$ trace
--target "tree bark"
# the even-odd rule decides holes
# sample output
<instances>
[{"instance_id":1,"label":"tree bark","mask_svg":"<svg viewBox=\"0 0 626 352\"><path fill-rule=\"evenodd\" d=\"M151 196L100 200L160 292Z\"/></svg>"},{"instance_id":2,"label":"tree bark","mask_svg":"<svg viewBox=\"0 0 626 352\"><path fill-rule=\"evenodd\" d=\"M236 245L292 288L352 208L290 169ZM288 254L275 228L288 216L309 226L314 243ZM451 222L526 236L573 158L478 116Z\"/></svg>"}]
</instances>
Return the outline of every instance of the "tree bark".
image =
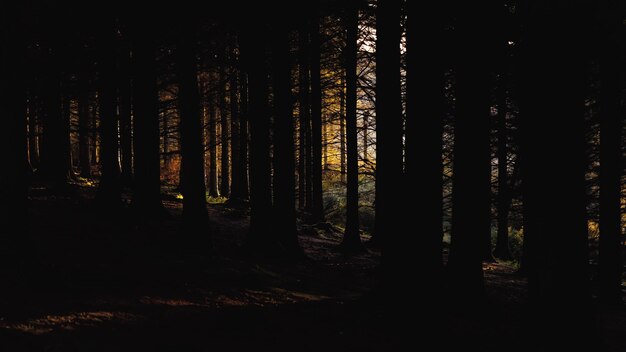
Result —
<instances>
[{"instance_id":1,"label":"tree bark","mask_svg":"<svg viewBox=\"0 0 626 352\"><path fill-rule=\"evenodd\" d=\"M195 34L191 25L183 25L178 42L176 60L179 83L180 134L181 160L181 192L183 196L183 231L191 238L194 244L205 246L210 244L209 219L206 207L206 189L204 175L204 154L202 126L201 101L200 94L198 89L196 48L197 46Z\"/></svg>"},{"instance_id":2,"label":"tree bark","mask_svg":"<svg viewBox=\"0 0 626 352\"><path fill-rule=\"evenodd\" d=\"M279 23L274 30L273 37L272 49L274 108L274 189L275 233L279 244L288 255L302 254L298 241L296 222L295 197L295 178L294 125L291 86L291 65L289 55L288 30Z\"/></svg>"},{"instance_id":3,"label":"tree bark","mask_svg":"<svg viewBox=\"0 0 626 352\"><path fill-rule=\"evenodd\" d=\"M312 158L311 177L310 177L312 184L311 188L312 194L311 218L309 219L311 223L317 223L325 221L323 198L322 171L322 99L321 76L320 29L320 18L319 9L314 5L313 7L310 26L310 41L309 60L311 83L311 140Z\"/></svg>"},{"instance_id":4,"label":"tree bark","mask_svg":"<svg viewBox=\"0 0 626 352\"><path fill-rule=\"evenodd\" d=\"M134 110L133 128L134 134L133 142L134 146L135 178L134 183L133 206L141 221L154 220L156 215L158 219L164 212L160 189L160 140L158 102L157 77L155 55L156 53L154 39L148 28L136 28L133 57L134 84L133 88Z\"/></svg>"},{"instance_id":5,"label":"tree bark","mask_svg":"<svg viewBox=\"0 0 626 352\"><path fill-rule=\"evenodd\" d=\"M303 25L299 32L299 129L299 163L298 167L299 191L299 208L308 212L310 211L312 194L311 179L311 165L310 132L311 128L310 103L310 87L309 74L310 70L308 54L309 52L309 28Z\"/></svg>"},{"instance_id":6,"label":"tree bark","mask_svg":"<svg viewBox=\"0 0 626 352\"><path fill-rule=\"evenodd\" d=\"M500 77L500 85L498 91L497 139L498 178L497 211L497 235L496 246L493 253L495 257L504 260L512 260L509 244L508 219L512 198L511 191L509 187L508 166L508 149L507 145L508 141L508 133L506 121L507 117L507 87L506 72L501 72Z\"/></svg>"},{"instance_id":7,"label":"tree bark","mask_svg":"<svg viewBox=\"0 0 626 352\"><path fill-rule=\"evenodd\" d=\"M217 138L216 103L215 96L211 86L214 76L213 72L209 72L208 98L209 121L208 125L209 133L209 180L208 184L210 197L218 197L219 195L218 189L217 168Z\"/></svg>"},{"instance_id":8,"label":"tree bark","mask_svg":"<svg viewBox=\"0 0 626 352\"><path fill-rule=\"evenodd\" d=\"M241 161L240 120L238 92L238 71L236 67L236 58L235 47L233 46L229 52L230 57L231 67L229 80L230 108L231 115L230 128L231 152L231 182L230 199L239 203L242 199L242 182Z\"/></svg>"},{"instance_id":9,"label":"tree bark","mask_svg":"<svg viewBox=\"0 0 626 352\"><path fill-rule=\"evenodd\" d=\"M226 104L226 90L227 78L226 70L223 64L220 65L219 90L218 103L220 111L220 130L221 134L220 143L221 148L220 187L220 195L223 197L229 197L230 186L229 177L230 172L229 131L228 111Z\"/></svg>"},{"instance_id":10,"label":"tree bark","mask_svg":"<svg viewBox=\"0 0 626 352\"><path fill-rule=\"evenodd\" d=\"M626 110L622 101L625 75L623 65L624 54L623 33L624 29L620 29L619 11L607 2L603 2L602 10L603 26L601 33L604 39L601 43L601 55L600 68L601 80L600 103L600 215L599 274L600 284L599 297L602 303L611 306L619 306L622 302L622 260L621 256L622 246L622 232L620 203L621 193L621 177L623 170L623 154L622 139L623 121Z\"/></svg>"},{"instance_id":11,"label":"tree bark","mask_svg":"<svg viewBox=\"0 0 626 352\"><path fill-rule=\"evenodd\" d=\"M269 136L270 120L268 105L268 78L266 54L266 38L267 32L264 23L259 23L254 31L247 29L242 36L241 49L243 63L248 75L249 93L250 139L250 229L247 240L247 244L251 250L263 252L265 248L273 242L267 238L271 236L272 208L271 166L270 153L270 140Z\"/></svg>"},{"instance_id":12,"label":"tree bark","mask_svg":"<svg viewBox=\"0 0 626 352\"><path fill-rule=\"evenodd\" d=\"M347 12L344 19L347 32L347 38L345 50L346 92L346 135L347 157L347 188L346 225L342 244L342 248L347 251L359 251L362 247L359 224L359 208L358 179L359 175L358 154L357 115L357 56L358 17L358 9L355 1L349 1Z\"/></svg>"}]
</instances>

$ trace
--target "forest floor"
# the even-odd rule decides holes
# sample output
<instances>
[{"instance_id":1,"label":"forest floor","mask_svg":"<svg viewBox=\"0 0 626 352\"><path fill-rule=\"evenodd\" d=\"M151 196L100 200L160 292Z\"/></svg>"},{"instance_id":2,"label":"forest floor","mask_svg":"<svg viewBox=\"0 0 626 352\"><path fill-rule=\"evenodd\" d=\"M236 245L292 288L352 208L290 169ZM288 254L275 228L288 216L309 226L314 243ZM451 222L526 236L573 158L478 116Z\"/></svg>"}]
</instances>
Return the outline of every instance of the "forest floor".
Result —
<instances>
[{"instance_id":1,"label":"forest floor","mask_svg":"<svg viewBox=\"0 0 626 352\"><path fill-rule=\"evenodd\" d=\"M209 205L214 247L213 256L183 255L178 251L181 203L174 195L166 196L165 205L171 216L155 220L153 226L135 227L126 211L117 217L103 216L93 205L94 188L87 185L76 185L71 196L51 196L43 189L32 189L30 221L35 269L26 270L2 289L0 305L0 352L77 351L215 351L225 350L370 351L400 350L384 327L384 323L367 295L377 286L380 253L372 248L359 255L345 256L337 249L342 235L331 227L319 228L301 227L300 242L308 259L295 263L262 263L250 259L241 248L247 229L247 216L244 211L219 204ZM494 263L484 265L489 304L478 316L444 311L446 339L438 351L462 347L477 351L528 350L524 341L524 311L525 283L511 265ZM622 311L602 312L598 321L603 338L609 351L626 351L626 313Z\"/></svg>"}]
</instances>

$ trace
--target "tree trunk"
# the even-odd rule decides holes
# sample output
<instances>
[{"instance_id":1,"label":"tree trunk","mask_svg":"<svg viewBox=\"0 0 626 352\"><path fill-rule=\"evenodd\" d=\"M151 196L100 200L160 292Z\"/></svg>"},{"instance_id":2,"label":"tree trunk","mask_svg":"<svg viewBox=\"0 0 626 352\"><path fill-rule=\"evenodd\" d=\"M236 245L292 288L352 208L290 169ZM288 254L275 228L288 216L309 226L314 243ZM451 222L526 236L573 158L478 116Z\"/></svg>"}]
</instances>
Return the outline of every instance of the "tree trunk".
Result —
<instances>
[{"instance_id":1,"label":"tree trunk","mask_svg":"<svg viewBox=\"0 0 626 352\"><path fill-rule=\"evenodd\" d=\"M209 245L210 241L209 234L209 219L206 207L206 189L204 177L204 159L201 105L201 100L198 88L196 46L196 38L192 25L183 25L178 42L176 58L176 63L179 82L180 135L181 159L181 192L183 196L183 231L191 238L194 244L204 246Z\"/></svg>"},{"instance_id":2,"label":"tree trunk","mask_svg":"<svg viewBox=\"0 0 626 352\"><path fill-rule=\"evenodd\" d=\"M241 149L240 132L240 118L239 109L237 69L236 68L236 57L235 48L233 47L230 51L230 57L231 67L229 81L230 104L231 120L230 130L231 150L231 181L230 198L232 201L239 202L242 200L242 190L241 160L240 153Z\"/></svg>"},{"instance_id":3,"label":"tree trunk","mask_svg":"<svg viewBox=\"0 0 626 352\"><path fill-rule=\"evenodd\" d=\"M101 41L99 49L99 99L100 125L99 131L101 143L101 177L96 200L103 207L110 209L121 206L121 192L120 177L118 131L116 88L116 62L115 49L116 45L113 28L107 25L100 37Z\"/></svg>"},{"instance_id":4,"label":"tree trunk","mask_svg":"<svg viewBox=\"0 0 626 352\"><path fill-rule=\"evenodd\" d=\"M314 5L310 28L310 41L309 60L311 83L311 142L312 156L311 178L312 202L310 223L317 223L325 221L323 198L322 173L322 102L321 71L320 62L321 58L320 49L321 45L320 40L320 18L319 9Z\"/></svg>"},{"instance_id":5,"label":"tree trunk","mask_svg":"<svg viewBox=\"0 0 626 352\"><path fill-rule=\"evenodd\" d=\"M134 134L134 151L135 173L133 201L133 205L141 221L152 220L161 217L164 212L160 190L160 138L159 123L157 77L155 56L156 52L154 40L148 28L137 28L138 33L133 46L134 50L133 55L134 84L133 88L134 110L133 128Z\"/></svg>"},{"instance_id":6,"label":"tree trunk","mask_svg":"<svg viewBox=\"0 0 626 352\"><path fill-rule=\"evenodd\" d=\"M216 111L216 104L214 92L212 92L211 85L215 75L210 71L209 76L208 100L209 120L208 126L209 132L209 180L208 184L210 197L219 197L217 174L217 134Z\"/></svg>"},{"instance_id":7,"label":"tree trunk","mask_svg":"<svg viewBox=\"0 0 626 352\"><path fill-rule=\"evenodd\" d=\"M32 169L34 170L38 169L39 165L39 150L38 137L39 101L39 97L31 93L28 99L28 151L29 161Z\"/></svg>"},{"instance_id":8,"label":"tree trunk","mask_svg":"<svg viewBox=\"0 0 626 352\"><path fill-rule=\"evenodd\" d=\"M617 306L622 303L622 260L621 256L622 246L622 234L620 200L621 196L621 175L623 171L623 158L622 135L624 114L626 110L622 104L623 94L624 71L623 67L624 51L623 45L624 36L620 28L619 17L615 16L617 12L605 3L604 10L605 21L602 30L604 41L602 42L600 68L601 72L600 111L600 210L599 274L600 284L599 297L603 304Z\"/></svg>"},{"instance_id":9,"label":"tree trunk","mask_svg":"<svg viewBox=\"0 0 626 352\"><path fill-rule=\"evenodd\" d=\"M484 282L482 262L485 257L486 236L490 235L491 213L490 197L491 181L490 114L490 76L489 67L487 63L489 46L488 33L482 30L471 10L480 12L481 19L488 21L488 5L475 9L464 3L457 7L459 17L456 29L458 48L456 67L456 105L455 122L452 207L452 234L448 266L450 274L450 282L454 290L462 289L468 300L476 302L484 298Z\"/></svg>"},{"instance_id":10,"label":"tree trunk","mask_svg":"<svg viewBox=\"0 0 626 352\"><path fill-rule=\"evenodd\" d=\"M298 168L299 190L299 208L303 210L310 211L312 194L311 179L311 172L310 168L311 164L310 133L311 127L309 81L309 60L308 56L309 50L309 37L308 28L303 25L299 32L299 127L299 163Z\"/></svg>"},{"instance_id":11,"label":"tree trunk","mask_svg":"<svg viewBox=\"0 0 626 352\"><path fill-rule=\"evenodd\" d=\"M349 1L347 12L344 19L347 32L347 38L345 50L346 90L346 133L347 155L347 189L346 224L342 246L345 251L357 251L362 248L359 224L359 212L358 175L359 171L358 158L357 113L357 55L358 17L358 9L353 1Z\"/></svg>"},{"instance_id":12,"label":"tree trunk","mask_svg":"<svg viewBox=\"0 0 626 352\"><path fill-rule=\"evenodd\" d=\"M288 30L278 24L273 35L272 61L273 65L274 119L274 191L275 231L279 245L290 255L302 254L299 246L296 225L295 194L295 178L294 125L291 86L291 67L289 53Z\"/></svg>"},{"instance_id":13,"label":"tree trunk","mask_svg":"<svg viewBox=\"0 0 626 352\"><path fill-rule=\"evenodd\" d=\"M220 195L223 197L229 197L230 186L229 177L230 171L229 164L230 166L229 137L229 125L226 101L226 88L227 78L226 70L223 64L220 67L219 87L218 89L219 95L220 123L220 130L221 134L220 143L221 147L220 188Z\"/></svg>"},{"instance_id":14,"label":"tree trunk","mask_svg":"<svg viewBox=\"0 0 626 352\"><path fill-rule=\"evenodd\" d=\"M270 141L269 137L270 119L268 105L268 78L265 41L267 33L263 24L258 22L258 28L243 33L241 47L243 64L248 74L249 93L250 149L250 230L247 240L247 244L251 250L263 251L272 242L266 237L271 235L272 209L271 169L270 152Z\"/></svg>"},{"instance_id":15,"label":"tree trunk","mask_svg":"<svg viewBox=\"0 0 626 352\"><path fill-rule=\"evenodd\" d=\"M131 94L132 94L130 58L129 48L127 42L118 48L118 54L119 66L117 87L118 86L119 115L121 172L121 184L124 186L131 186L133 177L133 159L132 136L132 117Z\"/></svg>"},{"instance_id":16,"label":"tree trunk","mask_svg":"<svg viewBox=\"0 0 626 352\"><path fill-rule=\"evenodd\" d=\"M507 144L508 134L506 122L507 114L507 87L506 72L501 72L500 77L500 85L498 92L497 139L498 177L497 212L497 237L496 246L493 254L497 258L504 260L511 260L512 258L509 246L508 219L512 198L509 187L508 166L508 153Z\"/></svg>"},{"instance_id":17,"label":"tree trunk","mask_svg":"<svg viewBox=\"0 0 626 352\"><path fill-rule=\"evenodd\" d=\"M345 86L345 80L342 74L340 82L340 111L339 115L340 125L340 179L342 183L346 183L346 147L345 124Z\"/></svg>"},{"instance_id":18,"label":"tree trunk","mask_svg":"<svg viewBox=\"0 0 626 352\"><path fill-rule=\"evenodd\" d=\"M249 198L249 178L248 165L249 156L248 149L249 144L248 121L249 117L248 100L248 78L245 70L240 69L240 75L239 80L241 85L240 94L240 105L241 109L240 120L240 128L239 132L240 136L240 167L239 167L241 183L241 198L245 200Z\"/></svg>"},{"instance_id":19,"label":"tree trunk","mask_svg":"<svg viewBox=\"0 0 626 352\"><path fill-rule=\"evenodd\" d=\"M591 348L590 337L594 335L591 322L591 304L588 277L588 242L586 210L585 180L586 160L585 156L584 119L585 63L583 45L590 42L585 36L589 30L585 24L590 23L586 9L580 2L563 3L556 1L531 1L525 8L525 33L523 51L523 105L525 121L524 130L526 161L523 166L526 170L524 182L531 191L532 213L534 228L531 269L528 273L529 296L539 329L549 332L545 344L546 349Z\"/></svg>"},{"instance_id":20,"label":"tree trunk","mask_svg":"<svg viewBox=\"0 0 626 352\"><path fill-rule=\"evenodd\" d=\"M81 177L87 178L91 177L91 165L90 142L90 125L92 120L90 106L90 99L88 79L87 75L83 74L80 78L81 82L80 86L81 90L78 100L79 124L78 135L79 133L79 159L80 173Z\"/></svg>"}]
</instances>

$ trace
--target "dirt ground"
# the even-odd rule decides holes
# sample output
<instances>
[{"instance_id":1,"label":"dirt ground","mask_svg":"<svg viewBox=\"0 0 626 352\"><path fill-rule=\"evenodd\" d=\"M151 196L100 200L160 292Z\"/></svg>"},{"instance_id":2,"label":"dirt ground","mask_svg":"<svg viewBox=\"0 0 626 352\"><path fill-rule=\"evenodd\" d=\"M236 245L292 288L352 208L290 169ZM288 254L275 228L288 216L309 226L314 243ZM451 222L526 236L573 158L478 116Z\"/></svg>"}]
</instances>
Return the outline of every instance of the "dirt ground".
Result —
<instances>
[{"instance_id":1,"label":"dirt ground","mask_svg":"<svg viewBox=\"0 0 626 352\"><path fill-rule=\"evenodd\" d=\"M133 223L129 212L103 217L92 204L93 189L77 187L71 196L51 197L44 189L33 189L31 199L30 229L33 236L33 260L37 270L25 270L8 282L0 307L0 351L214 351L227 350L374 351L401 350L369 297L378 283L379 252L373 249L361 254L347 257L337 250L342 235L331 228L320 229L301 227L300 242L308 259L295 263L275 263L250 260L241 247L248 226L245 211L220 204L209 205L214 248L210 256L185 254L179 250L181 203L174 195L166 197L165 204L170 216L157 219L151 224L139 226ZM446 326L439 334L446 337L434 351L470 347L477 351L516 350L533 350L524 338L524 317L525 283L510 265L493 263L484 265L489 303L479 317L442 311ZM626 351L626 314L622 311L599 312L598 325L608 351ZM415 324L416 337L423 322L417 318L408 320L407 324Z\"/></svg>"}]
</instances>

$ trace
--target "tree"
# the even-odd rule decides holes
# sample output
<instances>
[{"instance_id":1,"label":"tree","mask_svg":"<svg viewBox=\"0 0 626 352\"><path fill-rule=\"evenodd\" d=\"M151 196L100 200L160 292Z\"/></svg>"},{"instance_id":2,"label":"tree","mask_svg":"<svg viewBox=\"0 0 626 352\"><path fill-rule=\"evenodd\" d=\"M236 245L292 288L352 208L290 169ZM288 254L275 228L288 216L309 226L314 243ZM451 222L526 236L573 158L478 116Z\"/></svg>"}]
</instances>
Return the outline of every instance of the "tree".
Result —
<instances>
[{"instance_id":1,"label":"tree","mask_svg":"<svg viewBox=\"0 0 626 352\"><path fill-rule=\"evenodd\" d=\"M208 214L206 207L206 189L204 175L204 158L202 124L202 117L200 109L201 101L198 85L196 38L193 25L182 23L176 50L176 64L179 82L180 135L181 155L181 192L183 196L183 230L191 238L194 244L209 244Z\"/></svg>"},{"instance_id":2,"label":"tree","mask_svg":"<svg viewBox=\"0 0 626 352\"><path fill-rule=\"evenodd\" d=\"M268 79L265 36L267 32L265 24L257 20L252 28L246 28L241 37L241 52L243 65L247 72L249 89L250 154L250 229L247 242L250 249L263 252L265 247L273 244L267 238L271 232L272 207L271 168L270 153L270 118L268 106Z\"/></svg>"},{"instance_id":3,"label":"tree","mask_svg":"<svg viewBox=\"0 0 626 352\"><path fill-rule=\"evenodd\" d=\"M456 9L457 13L456 36L459 52L455 54L457 58L455 65L455 88L456 108L454 124L454 148L452 214L452 235L448 266L451 282L454 287L462 288L470 299L477 300L484 296L484 288L482 262L485 257L485 236L490 235L491 221L490 191L491 185L490 112L490 74L487 62L489 55L489 33L483 31L478 23L488 20L489 5L477 6L473 4L459 3Z\"/></svg>"},{"instance_id":4,"label":"tree","mask_svg":"<svg viewBox=\"0 0 626 352\"><path fill-rule=\"evenodd\" d=\"M210 86L215 77L214 73L210 70L209 75L209 90L207 98L208 100L208 108L209 120L208 125L209 133L208 131L209 145L209 177L208 184L210 197L219 197L217 175L217 138L216 103L215 95Z\"/></svg>"},{"instance_id":5,"label":"tree","mask_svg":"<svg viewBox=\"0 0 626 352\"><path fill-rule=\"evenodd\" d=\"M274 208L276 219L275 233L277 237L277 241L285 254L293 255L302 254L298 242L296 223L295 196L295 177L294 127L291 79L291 64L289 54L288 30L285 24L278 22L273 30L272 54L273 78L274 109Z\"/></svg>"},{"instance_id":6,"label":"tree","mask_svg":"<svg viewBox=\"0 0 626 352\"><path fill-rule=\"evenodd\" d=\"M220 130L221 134L220 143L221 148L220 183L220 195L223 197L229 197L230 186L229 177L230 171L229 135L229 125L226 101L226 86L228 79L226 72L225 64L221 64L219 73L218 102L220 114Z\"/></svg>"},{"instance_id":7,"label":"tree","mask_svg":"<svg viewBox=\"0 0 626 352\"><path fill-rule=\"evenodd\" d=\"M238 90L238 76L236 51L236 46L234 45L230 48L229 57L231 66L229 74L230 113L231 115L230 135L231 145L231 180L230 201L240 202L243 197L242 191L244 187L243 182L241 155L241 139L247 138L247 136L242 136L240 130L241 129Z\"/></svg>"},{"instance_id":8,"label":"tree","mask_svg":"<svg viewBox=\"0 0 626 352\"><path fill-rule=\"evenodd\" d=\"M524 201L532 201L533 242L531 249L532 266L527 267L530 299L541 330L550 331L547 347L567 348L586 347L592 337L590 295L588 277L588 243L585 186L585 171L586 167L584 130L585 44L590 42L584 37L588 31L587 7L581 2L533 1L523 8L525 30L523 41L522 97L524 146L522 152L526 154L524 181L529 193L524 195Z\"/></svg>"},{"instance_id":9,"label":"tree","mask_svg":"<svg viewBox=\"0 0 626 352\"><path fill-rule=\"evenodd\" d=\"M135 174L133 200L133 206L141 220L153 220L155 215L160 216L164 211L160 190L160 159L159 155L160 145L158 110L158 97L155 54L155 43L149 26L144 23L142 25L134 24L133 33L133 64L134 80L133 91L134 123L133 127L134 135L133 143L134 149L134 168Z\"/></svg>"},{"instance_id":10,"label":"tree","mask_svg":"<svg viewBox=\"0 0 626 352\"><path fill-rule=\"evenodd\" d=\"M299 31L299 54L298 58L299 66L299 163L298 167L299 197L299 208L310 212L312 204L311 165L311 143L310 136L311 132L310 97L310 78L309 43L309 29L305 23L301 27Z\"/></svg>"},{"instance_id":11,"label":"tree","mask_svg":"<svg viewBox=\"0 0 626 352\"><path fill-rule=\"evenodd\" d=\"M376 16L376 142L376 165L375 238L377 242L383 241L383 250L388 252L385 258L386 274L396 274L398 267L393 261L403 260L403 255L393 250L401 248L392 244L397 241L394 237L402 233L402 208L395 198L402 190L403 170L403 123L401 95L400 68L400 42L402 33L400 28L401 2L397 0L379 1ZM394 280L389 284L402 282Z\"/></svg>"},{"instance_id":12,"label":"tree","mask_svg":"<svg viewBox=\"0 0 626 352\"><path fill-rule=\"evenodd\" d=\"M359 177L357 127L357 59L358 11L358 5L357 1L349 1L344 19L347 33L344 58L345 62L346 88L346 138L347 160L346 164L347 168L347 188L346 225L344 233L344 237L341 247L347 251L359 251L362 247L359 224L359 198L358 189Z\"/></svg>"},{"instance_id":13,"label":"tree","mask_svg":"<svg viewBox=\"0 0 626 352\"><path fill-rule=\"evenodd\" d=\"M412 251L418 250L420 255L410 255L418 262L412 265L426 283L432 285L432 298L436 296L442 270L443 224L443 140L443 121L445 113L444 90L445 53L442 38L445 38L445 12L443 6L435 2L427 5L409 7L407 21L407 97L405 183L410 198L426 205L419 213L419 231L406 238L412 244L407 246L405 240L395 240L400 246L404 246ZM404 217L415 221L413 209L409 209L411 213L403 212Z\"/></svg>"},{"instance_id":14,"label":"tree","mask_svg":"<svg viewBox=\"0 0 626 352\"><path fill-rule=\"evenodd\" d=\"M620 29L620 13L614 4L609 1L603 1L601 8L601 18L604 19L601 31L600 60L601 89L600 94L600 213L599 273L600 283L599 298L606 305L618 305L622 303L621 285L622 281L622 260L621 256L622 246L622 232L620 203L621 193L621 174L623 170L623 153L622 140L623 120L625 111L623 100L624 77L623 60L624 56L623 49L623 29Z\"/></svg>"},{"instance_id":15,"label":"tree","mask_svg":"<svg viewBox=\"0 0 626 352\"><path fill-rule=\"evenodd\" d=\"M131 67L130 48L127 39L118 44L117 50L118 54L118 64L119 68L117 72L118 101L119 111L119 135L121 170L121 184L124 186L131 186L133 177L133 159L132 136L132 108L131 104L132 98Z\"/></svg>"},{"instance_id":16,"label":"tree","mask_svg":"<svg viewBox=\"0 0 626 352\"><path fill-rule=\"evenodd\" d=\"M319 10L314 4L310 22L310 46L309 53L310 57L309 61L311 85L311 149L312 163L310 179L312 183L311 189L312 193L311 217L309 222L316 223L324 221L324 210L322 180L322 100L321 75L320 62L321 58L320 49L320 18Z\"/></svg>"},{"instance_id":17,"label":"tree","mask_svg":"<svg viewBox=\"0 0 626 352\"><path fill-rule=\"evenodd\" d=\"M100 161L101 165L101 177L96 200L102 206L108 209L121 206L121 194L119 158L117 102L116 71L116 53L115 32L113 26L108 23L104 23L100 34L98 63L99 71L99 93L100 123L101 155Z\"/></svg>"},{"instance_id":18,"label":"tree","mask_svg":"<svg viewBox=\"0 0 626 352\"><path fill-rule=\"evenodd\" d=\"M90 142L90 126L92 118L90 108L90 103L89 84L87 74L83 73L80 77L80 91L78 99L79 121L79 127L78 131L79 137L79 156L80 176L87 178L91 176L91 165Z\"/></svg>"},{"instance_id":19,"label":"tree","mask_svg":"<svg viewBox=\"0 0 626 352\"><path fill-rule=\"evenodd\" d=\"M498 178L497 211L497 236L496 245L493 253L495 257L504 260L511 260L512 258L509 245L508 220L512 199L512 192L509 186L508 167L508 134L506 121L507 117L507 86L506 73L502 72L500 75L500 86L498 87L497 140Z\"/></svg>"}]
</instances>

